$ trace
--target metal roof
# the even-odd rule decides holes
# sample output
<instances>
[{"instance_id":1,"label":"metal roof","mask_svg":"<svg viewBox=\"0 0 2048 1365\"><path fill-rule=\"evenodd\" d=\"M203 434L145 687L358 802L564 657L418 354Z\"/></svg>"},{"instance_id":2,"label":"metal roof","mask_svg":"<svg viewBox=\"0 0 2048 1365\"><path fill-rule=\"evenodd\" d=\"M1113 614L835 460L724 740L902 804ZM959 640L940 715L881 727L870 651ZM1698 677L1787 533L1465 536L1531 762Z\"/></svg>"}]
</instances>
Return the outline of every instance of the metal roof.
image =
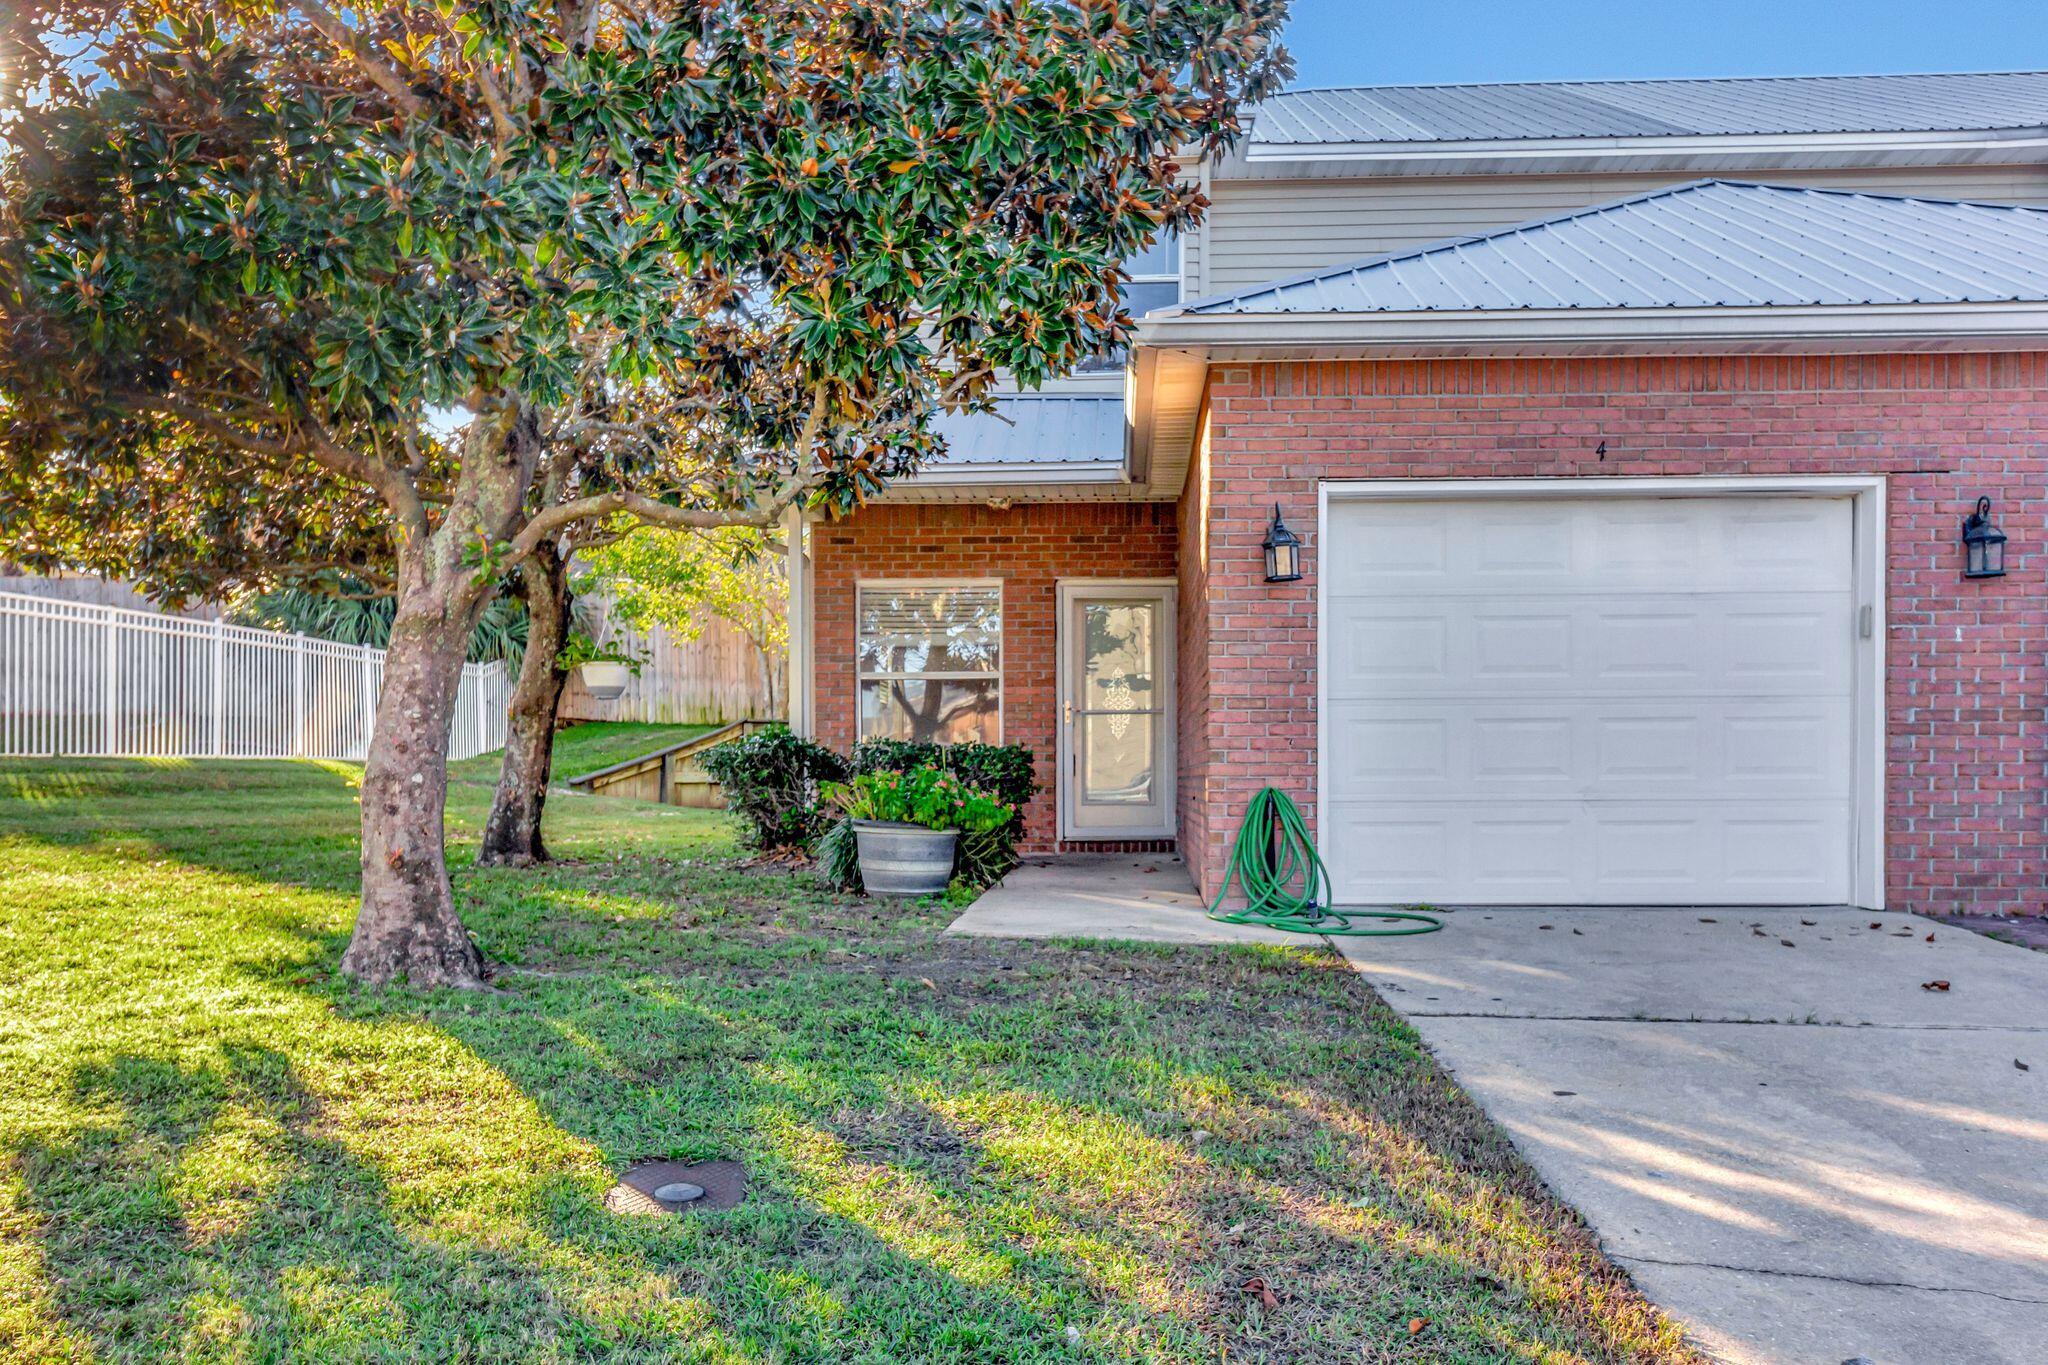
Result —
<instances>
[{"instance_id":1,"label":"metal roof","mask_svg":"<svg viewBox=\"0 0 2048 1365\"><path fill-rule=\"evenodd\" d=\"M2048 209L1705 180L1486 233L1392 253L1180 307L1178 315L1348 314L1390 312L1699 308L2048 301ZM1161 310L1152 319L1171 318L1177 310Z\"/></svg>"},{"instance_id":2,"label":"metal roof","mask_svg":"<svg viewBox=\"0 0 2048 1365\"><path fill-rule=\"evenodd\" d=\"M930 473L942 479L949 466L1050 466L1123 462L1126 429L1121 393L1110 395L1022 395L998 399L995 414L940 414L933 420L933 430L945 439L948 453L931 467Z\"/></svg>"},{"instance_id":3,"label":"metal roof","mask_svg":"<svg viewBox=\"0 0 2048 1365\"><path fill-rule=\"evenodd\" d=\"M1400 144L1588 138L1689 137L2041 129L2048 126L2048 72L1980 73L1389 86L1291 91L1277 95L1255 108L1249 139L1251 153L1332 144Z\"/></svg>"}]
</instances>

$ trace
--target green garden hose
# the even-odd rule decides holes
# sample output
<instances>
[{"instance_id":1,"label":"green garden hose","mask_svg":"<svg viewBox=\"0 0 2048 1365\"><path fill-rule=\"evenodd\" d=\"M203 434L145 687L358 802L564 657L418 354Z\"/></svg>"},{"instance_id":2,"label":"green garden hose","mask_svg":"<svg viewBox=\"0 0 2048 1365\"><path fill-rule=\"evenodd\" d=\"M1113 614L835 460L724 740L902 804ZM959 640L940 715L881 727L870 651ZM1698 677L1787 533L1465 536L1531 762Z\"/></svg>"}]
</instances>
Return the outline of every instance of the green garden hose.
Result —
<instances>
[{"instance_id":1,"label":"green garden hose","mask_svg":"<svg viewBox=\"0 0 2048 1365\"><path fill-rule=\"evenodd\" d=\"M1209 910L1209 918L1224 923L1258 925L1287 932L1336 936L1401 936L1435 932L1444 926L1438 917L1414 911L1340 911L1324 906L1330 876L1316 849L1300 811L1284 792L1269 786L1254 795L1234 843L1225 880ZM1235 881L1249 902L1244 910L1226 913L1222 908ZM1363 927L1354 920L1382 920L1395 927Z\"/></svg>"}]
</instances>

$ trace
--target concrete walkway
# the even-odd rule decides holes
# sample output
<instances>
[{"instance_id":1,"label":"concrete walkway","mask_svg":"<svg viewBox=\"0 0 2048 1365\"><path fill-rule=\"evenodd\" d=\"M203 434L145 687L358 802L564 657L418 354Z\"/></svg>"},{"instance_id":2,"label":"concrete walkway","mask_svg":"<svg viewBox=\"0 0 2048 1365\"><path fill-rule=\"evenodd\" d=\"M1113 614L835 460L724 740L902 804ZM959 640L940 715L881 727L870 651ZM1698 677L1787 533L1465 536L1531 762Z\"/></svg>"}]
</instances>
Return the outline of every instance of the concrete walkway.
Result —
<instances>
[{"instance_id":1,"label":"concrete walkway","mask_svg":"<svg viewBox=\"0 0 2048 1365\"><path fill-rule=\"evenodd\" d=\"M1456 910L1441 935L1334 942L1501 1124L1554 1190L1586 1215L1610 1253L1718 1359L1776 1365L1832 1365L1861 1356L1882 1365L2048 1361L2048 956L1912 917L1847 910L1600 910ZM967 910L951 931L1002 937L1103 937L1178 942L1268 941L1302 945L1304 938L1210 923L1175 858L1101 855L1027 865Z\"/></svg>"},{"instance_id":2,"label":"concrete walkway","mask_svg":"<svg viewBox=\"0 0 2048 1365\"><path fill-rule=\"evenodd\" d=\"M1400 941L1339 941L1344 954L1407 1017L1459 1082L1504 1126L1549 1185L1584 1214L1649 1296L1690 1325L1706 1350L1727 1361L1831 1365L1860 1356L1880 1364L2048 1361L2048 956L1912 917L1859 911L1655 910L1459 910L1444 934Z\"/></svg>"},{"instance_id":3,"label":"concrete walkway","mask_svg":"<svg viewBox=\"0 0 2048 1365\"><path fill-rule=\"evenodd\" d=\"M1171 854L1084 854L1030 859L974 902L950 927L949 933L1002 938L1050 938L1083 937L1183 943L1262 942L1300 947L1320 940L1249 926L1236 926L1210 921L1182 860Z\"/></svg>"}]
</instances>

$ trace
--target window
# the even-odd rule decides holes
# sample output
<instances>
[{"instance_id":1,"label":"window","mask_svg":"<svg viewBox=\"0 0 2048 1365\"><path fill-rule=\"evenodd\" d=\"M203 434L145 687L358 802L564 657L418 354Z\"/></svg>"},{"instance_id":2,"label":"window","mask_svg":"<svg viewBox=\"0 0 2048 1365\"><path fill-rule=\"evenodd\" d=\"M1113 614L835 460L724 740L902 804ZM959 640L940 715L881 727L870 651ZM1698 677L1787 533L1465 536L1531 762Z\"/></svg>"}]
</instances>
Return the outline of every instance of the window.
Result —
<instances>
[{"instance_id":1,"label":"window","mask_svg":"<svg viewBox=\"0 0 2048 1365\"><path fill-rule=\"evenodd\" d=\"M1001 590L998 584L865 585L858 590L857 627L860 739L1001 743Z\"/></svg>"},{"instance_id":2,"label":"window","mask_svg":"<svg viewBox=\"0 0 2048 1365\"><path fill-rule=\"evenodd\" d=\"M1123 263L1131 279L1120 290L1120 302L1133 318L1142 318L1147 312L1179 303L1181 296L1181 242L1177 234L1167 234ZM1083 373L1119 369L1124 365L1125 351L1117 347L1085 362L1079 368Z\"/></svg>"}]
</instances>

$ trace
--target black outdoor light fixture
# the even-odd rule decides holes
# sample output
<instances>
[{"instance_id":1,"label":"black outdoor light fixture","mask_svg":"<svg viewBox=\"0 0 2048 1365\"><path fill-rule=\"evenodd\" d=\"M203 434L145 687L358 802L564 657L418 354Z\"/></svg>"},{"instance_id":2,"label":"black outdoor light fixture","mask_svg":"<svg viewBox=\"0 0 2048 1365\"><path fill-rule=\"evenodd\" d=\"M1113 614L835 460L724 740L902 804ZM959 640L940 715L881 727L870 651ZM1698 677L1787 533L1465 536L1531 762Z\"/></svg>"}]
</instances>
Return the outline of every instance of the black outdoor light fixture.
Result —
<instances>
[{"instance_id":1,"label":"black outdoor light fixture","mask_svg":"<svg viewBox=\"0 0 2048 1365\"><path fill-rule=\"evenodd\" d=\"M1300 559L1301 541L1286 527L1276 502L1273 518L1263 543L1265 559L1265 580L1269 583L1278 583L1301 580Z\"/></svg>"},{"instance_id":2,"label":"black outdoor light fixture","mask_svg":"<svg viewBox=\"0 0 2048 1365\"><path fill-rule=\"evenodd\" d=\"M1985 578L2005 575L2005 545L2007 538L1992 522L1990 517L1991 501L1988 496L1980 496L1973 512L1963 522L1962 540L1966 553L1965 578Z\"/></svg>"}]
</instances>

